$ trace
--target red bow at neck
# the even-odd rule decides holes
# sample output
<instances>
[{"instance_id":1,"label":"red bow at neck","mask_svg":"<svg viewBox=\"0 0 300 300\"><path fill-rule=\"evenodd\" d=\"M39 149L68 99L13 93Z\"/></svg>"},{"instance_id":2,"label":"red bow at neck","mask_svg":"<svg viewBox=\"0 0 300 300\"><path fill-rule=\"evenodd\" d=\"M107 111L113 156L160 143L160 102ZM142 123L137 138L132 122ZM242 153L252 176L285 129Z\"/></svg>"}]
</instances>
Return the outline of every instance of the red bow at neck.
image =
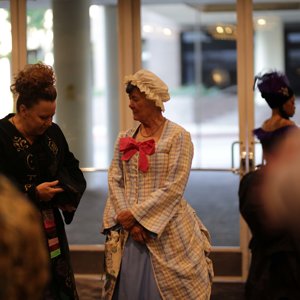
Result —
<instances>
[{"instance_id":1,"label":"red bow at neck","mask_svg":"<svg viewBox=\"0 0 300 300\"><path fill-rule=\"evenodd\" d=\"M148 160L146 155L152 155L155 151L155 143L154 139L152 139L142 142L138 142L134 139L130 137L123 137L125 138L120 138L120 151L123 152L121 159L127 161L137 152L139 151L139 169L143 172L147 172L149 167L149 165Z\"/></svg>"}]
</instances>

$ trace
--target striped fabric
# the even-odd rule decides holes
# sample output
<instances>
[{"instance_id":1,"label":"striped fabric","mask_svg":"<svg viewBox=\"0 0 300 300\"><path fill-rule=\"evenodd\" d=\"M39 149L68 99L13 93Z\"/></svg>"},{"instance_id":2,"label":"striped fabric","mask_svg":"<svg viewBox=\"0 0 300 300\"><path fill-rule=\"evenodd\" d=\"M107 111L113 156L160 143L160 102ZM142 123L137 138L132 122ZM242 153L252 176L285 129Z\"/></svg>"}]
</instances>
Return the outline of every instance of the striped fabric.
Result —
<instances>
[{"instance_id":1,"label":"striped fabric","mask_svg":"<svg viewBox=\"0 0 300 300\"><path fill-rule=\"evenodd\" d=\"M45 231L48 242L48 246L50 254L51 259L52 259L60 255L61 253L58 236L57 235L56 226L53 211L52 209L44 209L46 210L42 210L42 214Z\"/></svg>"},{"instance_id":2,"label":"striped fabric","mask_svg":"<svg viewBox=\"0 0 300 300\"><path fill-rule=\"evenodd\" d=\"M132 137L137 129L135 128L120 134L115 147L114 158L108 173L109 193L103 217L103 229L107 229L115 225L115 216L124 209L130 209L138 222L148 230L157 234L157 238L150 241L147 245L150 253L156 280L163 299L197 299L204 300L210 298L211 286L213 273L212 264L208 256L210 249L209 233L197 216L195 212L183 197L184 192L190 171L193 154L193 146L190 134L177 124L167 120L160 139L157 143L155 153L148 157L149 163L149 170L145 174L138 169L139 154L137 153L128 161L122 161L119 149L119 139L126 136Z\"/></svg>"}]
</instances>

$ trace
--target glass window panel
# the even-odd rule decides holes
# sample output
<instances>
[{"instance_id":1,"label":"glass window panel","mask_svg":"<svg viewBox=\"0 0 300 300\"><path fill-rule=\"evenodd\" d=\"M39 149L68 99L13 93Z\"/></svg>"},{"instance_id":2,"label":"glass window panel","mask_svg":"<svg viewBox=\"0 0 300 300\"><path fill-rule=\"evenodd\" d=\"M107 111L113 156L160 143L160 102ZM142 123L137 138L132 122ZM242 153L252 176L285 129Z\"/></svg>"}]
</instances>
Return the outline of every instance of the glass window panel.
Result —
<instances>
[{"instance_id":1,"label":"glass window panel","mask_svg":"<svg viewBox=\"0 0 300 300\"><path fill-rule=\"evenodd\" d=\"M180 124L191 132L195 148L195 154L192 167L203 168L231 168L231 144L238 139L237 91L236 86L236 16L234 4L229 12L208 10L209 2L198 5L186 1L180 4L162 4L166 1L161 1L161 4L152 5L148 0L142 7L143 67L150 69L163 78L169 86L171 93L171 100L166 103L166 117Z\"/></svg>"},{"instance_id":2,"label":"glass window panel","mask_svg":"<svg viewBox=\"0 0 300 300\"><path fill-rule=\"evenodd\" d=\"M185 196L187 200L195 210L197 214L201 219L210 232L213 246L239 246L240 242L239 236L240 232L239 227L239 204L237 192L240 178L234 174L226 172L201 172L196 170L192 170L185 193Z\"/></svg>"},{"instance_id":3,"label":"glass window panel","mask_svg":"<svg viewBox=\"0 0 300 300\"><path fill-rule=\"evenodd\" d=\"M296 112L293 120L300 125L300 113L298 108L300 91L299 87L300 73L300 27L299 16L300 10L298 4L293 2L277 1L276 4L272 3L266 3L263 5L255 6L261 1L254 1L254 17L253 21L255 30L254 39L255 43L254 56L254 62L255 66L254 70L255 74L262 73L272 70L277 70L285 73L288 77L291 85L296 95ZM256 88L255 95L255 128L260 127L267 118L271 117L271 110L268 106L263 98L262 99L259 92ZM256 165L262 163L262 150L260 145L257 140L256 153Z\"/></svg>"},{"instance_id":4,"label":"glass window panel","mask_svg":"<svg viewBox=\"0 0 300 300\"><path fill-rule=\"evenodd\" d=\"M111 60L117 61L117 52L110 51L108 59L107 43L112 42L108 38L107 30L116 31L116 18L109 19L113 26L108 28L106 24L107 20L107 13L106 6L96 5L88 5L85 0L77 1L67 8L68 2L43 0L44 1L27 1L27 55L28 63L34 63L41 61L54 67L57 77L58 99L55 120L61 127L66 136L72 150L79 159L82 167L107 168L110 161L112 150L112 142L116 137L117 128L111 131L109 137L107 128L118 127L118 110L113 114L110 120L108 116L113 102L118 102L118 95L113 100L108 98L112 91L119 83L110 81L108 85L106 80ZM68 9L68 18L62 13ZM116 10L115 5L110 5L111 10ZM118 34L114 34L112 39L116 38Z\"/></svg>"},{"instance_id":5,"label":"glass window panel","mask_svg":"<svg viewBox=\"0 0 300 300\"><path fill-rule=\"evenodd\" d=\"M12 42L11 29L10 12L10 8L9 1L1 1L0 4L0 71L1 69L0 76L0 89L1 93L0 114L0 118L2 118L9 113L13 112L13 99L12 95L10 91L11 77L12 77L11 70L11 58Z\"/></svg>"},{"instance_id":6,"label":"glass window panel","mask_svg":"<svg viewBox=\"0 0 300 300\"><path fill-rule=\"evenodd\" d=\"M78 209L72 222L66 228L69 244L84 245L104 244L105 240L105 236L99 233L102 225L102 215L103 213L108 191L107 178L107 171L102 171L98 172L89 172L84 174L88 184L87 189L84 194Z\"/></svg>"},{"instance_id":7,"label":"glass window panel","mask_svg":"<svg viewBox=\"0 0 300 300\"><path fill-rule=\"evenodd\" d=\"M53 66L54 62L53 53L53 18L52 9L48 1L43 1L39 4L35 4L29 1L27 8L27 59L28 63L35 63L41 61L49 65Z\"/></svg>"}]
</instances>

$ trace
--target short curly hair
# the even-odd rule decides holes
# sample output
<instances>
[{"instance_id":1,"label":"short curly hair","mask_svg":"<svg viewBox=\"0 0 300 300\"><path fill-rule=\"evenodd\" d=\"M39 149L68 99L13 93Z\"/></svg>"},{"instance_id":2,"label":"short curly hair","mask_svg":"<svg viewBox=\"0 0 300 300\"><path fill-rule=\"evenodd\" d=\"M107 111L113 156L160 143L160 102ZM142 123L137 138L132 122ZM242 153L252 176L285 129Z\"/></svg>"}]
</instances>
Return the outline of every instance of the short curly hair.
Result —
<instances>
[{"instance_id":1,"label":"short curly hair","mask_svg":"<svg viewBox=\"0 0 300 300\"><path fill-rule=\"evenodd\" d=\"M49 256L46 245L46 241L41 223L41 217L38 211L12 184L7 178L1 175L0 178L0 271L0 299L27 299L36 300L41 299L49 279Z\"/></svg>"},{"instance_id":2,"label":"short curly hair","mask_svg":"<svg viewBox=\"0 0 300 300\"><path fill-rule=\"evenodd\" d=\"M34 64L29 64L15 76L14 81L10 88L13 94L18 96L16 108L18 112L21 105L24 105L28 108L30 108L36 104L41 100L51 101L52 102L56 100L57 95L57 91L55 85L56 80L53 68L52 67L41 62Z\"/></svg>"}]
</instances>

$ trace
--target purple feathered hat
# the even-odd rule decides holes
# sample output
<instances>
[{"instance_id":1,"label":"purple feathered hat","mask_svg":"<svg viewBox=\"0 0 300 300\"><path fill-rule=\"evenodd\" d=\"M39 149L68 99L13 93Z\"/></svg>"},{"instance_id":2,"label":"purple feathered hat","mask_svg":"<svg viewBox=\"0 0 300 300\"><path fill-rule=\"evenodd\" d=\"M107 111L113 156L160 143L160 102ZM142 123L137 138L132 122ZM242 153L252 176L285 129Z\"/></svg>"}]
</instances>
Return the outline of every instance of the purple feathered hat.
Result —
<instances>
[{"instance_id":1,"label":"purple feathered hat","mask_svg":"<svg viewBox=\"0 0 300 300\"><path fill-rule=\"evenodd\" d=\"M294 93L290 86L289 82L286 76L282 73L274 71L260 75L255 76L254 84L254 88L257 86L262 96L266 101L271 108L279 108L294 95Z\"/></svg>"}]
</instances>

